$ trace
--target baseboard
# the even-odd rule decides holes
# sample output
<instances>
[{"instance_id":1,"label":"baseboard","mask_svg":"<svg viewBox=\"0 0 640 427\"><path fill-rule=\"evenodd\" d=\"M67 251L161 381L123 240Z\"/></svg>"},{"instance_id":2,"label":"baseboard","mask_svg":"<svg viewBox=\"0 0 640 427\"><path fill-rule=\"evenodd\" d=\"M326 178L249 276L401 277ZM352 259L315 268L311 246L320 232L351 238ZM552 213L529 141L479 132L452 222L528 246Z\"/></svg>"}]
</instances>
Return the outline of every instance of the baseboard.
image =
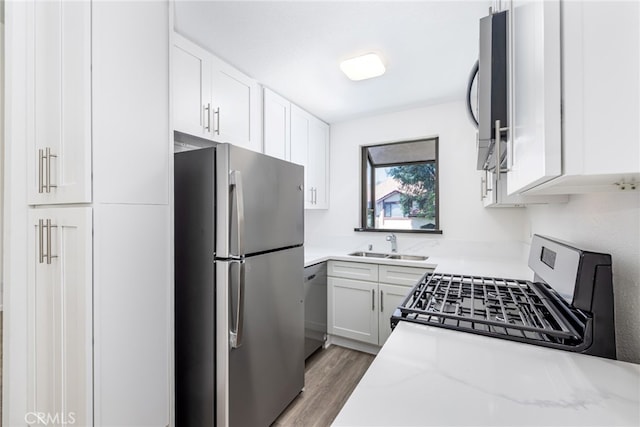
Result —
<instances>
[{"instance_id":1,"label":"baseboard","mask_svg":"<svg viewBox=\"0 0 640 427\"><path fill-rule=\"evenodd\" d=\"M325 348L326 348L332 345L335 345L375 355L379 352L380 348L379 346L374 345L342 337L332 335L328 335L325 344Z\"/></svg>"}]
</instances>

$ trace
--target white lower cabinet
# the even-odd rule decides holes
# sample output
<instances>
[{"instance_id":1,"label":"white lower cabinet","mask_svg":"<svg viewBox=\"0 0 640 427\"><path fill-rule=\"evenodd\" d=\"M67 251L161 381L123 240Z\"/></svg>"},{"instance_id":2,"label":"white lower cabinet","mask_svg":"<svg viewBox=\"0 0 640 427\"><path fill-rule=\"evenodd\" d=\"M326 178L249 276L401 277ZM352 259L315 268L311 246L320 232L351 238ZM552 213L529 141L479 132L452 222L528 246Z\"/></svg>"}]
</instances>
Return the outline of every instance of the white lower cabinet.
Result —
<instances>
[{"instance_id":1,"label":"white lower cabinet","mask_svg":"<svg viewBox=\"0 0 640 427\"><path fill-rule=\"evenodd\" d=\"M403 302L411 288L411 287L387 284L380 283L378 286L380 303L379 304L378 331L378 337L379 345L383 345L391 333L391 328L390 319L397 307Z\"/></svg>"},{"instance_id":2,"label":"white lower cabinet","mask_svg":"<svg viewBox=\"0 0 640 427\"><path fill-rule=\"evenodd\" d=\"M390 319L397 306L401 304L411 289L429 269L424 268L339 261L329 261L328 268L328 334L370 344L382 346L391 333Z\"/></svg>"},{"instance_id":3,"label":"white lower cabinet","mask_svg":"<svg viewBox=\"0 0 640 427\"><path fill-rule=\"evenodd\" d=\"M94 235L94 258L100 260L94 267L94 326L95 354L94 379L95 426L165 426L170 424L171 398L171 317L172 276L169 233L171 229L169 205L96 205L94 209L95 226Z\"/></svg>"},{"instance_id":4,"label":"white lower cabinet","mask_svg":"<svg viewBox=\"0 0 640 427\"><path fill-rule=\"evenodd\" d=\"M378 344L378 330L377 293L378 283L334 277L328 277L328 307L329 333L340 336L376 345Z\"/></svg>"},{"instance_id":5,"label":"white lower cabinet","mask_svg":"<svg viewBox=\"0 0 640 427\"><path fill-rule=\"evenodd\" d=\"M87 426L93 424L93 403L92 398L93 382L92 302L92 212L90 207L74 208L29 209L28 236L27 349L27 415L46 414L55 425L72 424ZM29 420L24 416L27 423L39 424L37 419Z\"/></svg>"}]
</instances>

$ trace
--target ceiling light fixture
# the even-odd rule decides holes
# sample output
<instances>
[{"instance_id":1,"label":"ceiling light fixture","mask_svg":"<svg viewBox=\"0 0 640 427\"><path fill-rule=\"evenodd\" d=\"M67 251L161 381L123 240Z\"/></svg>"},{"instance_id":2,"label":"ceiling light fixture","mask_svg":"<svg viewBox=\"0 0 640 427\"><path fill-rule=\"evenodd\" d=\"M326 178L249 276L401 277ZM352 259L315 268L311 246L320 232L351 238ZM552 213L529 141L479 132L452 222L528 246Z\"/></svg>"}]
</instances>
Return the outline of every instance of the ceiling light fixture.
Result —
<instances>
[{"instance_id":1,"label":"ceiling light fixture","mask_svg":"<svg viewBox=\"0 0 640 427\"><path fill-rule=\"evenodd\" d=\"M346 74L349 79L356 81L377 77L385 73L385 67L380 57L374 53L369 53L364 55L352 58L341 62L340 69Z\"/></svg>"}]
</instances>

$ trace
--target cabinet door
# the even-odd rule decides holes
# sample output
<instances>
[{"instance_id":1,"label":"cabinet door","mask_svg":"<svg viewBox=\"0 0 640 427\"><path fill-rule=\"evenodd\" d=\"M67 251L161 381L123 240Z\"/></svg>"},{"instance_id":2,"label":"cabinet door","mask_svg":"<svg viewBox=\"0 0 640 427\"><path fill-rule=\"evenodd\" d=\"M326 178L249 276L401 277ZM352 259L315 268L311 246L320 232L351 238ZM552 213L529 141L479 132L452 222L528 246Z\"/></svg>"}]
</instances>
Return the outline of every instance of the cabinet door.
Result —
<instances>
[{"instance_id":1,"label":"cabinet door","mask_svg":"<svg viewBox=\"0 0 640 427\"><path fill-rule=\"evenodd\" d=\"M291 122L291 161L304 166L305 209L310 208L312 199L312 190L309 184L308 165L308 156L309 132L311 116L303 110L291 103L291 114L290 118Z\"/></svg>"},{"instance_id":2,"label":"cabinet door","mask_svg":"<svg viewBox=\"0 0 640 427\"><path fill-rule=\"evenodd\" d=\"M313 118L312 116L294 104L291 104L291 109L290 113L291 119L291 151L290 161L301 165L306 168L308 162L308 148L310 127L310 123ZM306 169L305 170L305 184L306 182Z\"/></svg>"},{"instance_id":3,"label":"cabinet door","mask_svg":"<svg viewBox=\"0 0 640 427\"><path fill-rule=\"evenodd\" d=\"M213 109L212 113L213 139L219 142L228 142L257 152L261 152L261 144L259 132L260 114L260 100L259 87L256 81L245 75L212 55L212 97Z\"/></svg>"},{"instance_id":4,"label":"cabinet door","mask_svg":"<svg viewBox=\"0 0 640 427\"><path fill-rule=\"evenodd\" d=\"M92 351L92 250L91 237L92 229L91 208L66 208L34 209L29 211L29 235L27 320L28 328L28 374L27 395L29 411L61 417L62 424L91 425L93 420Z\"/></svg>"},{"instance_id":5,"label":"cabinet door","mask_svg":"<svg viewBox=\"0 0 640 427\"><path fill-rule=\"evenodd\" d=\"M264 120L264 153L271 156L285 160L290 160L290 112L291 106L290 102L265 87L264 92L264 108L263 112Z\"/></svg>"},{"instance_id":6,"label":"cabinet door","mask_svg":"<svg viewBox=\"0 0 640 427\"><path fill-rule=\"evenodd\" d=\"M173 148L170 140L171 130L169 126L170 108L170 75L169 4L161 1L105 2L92 2L92 35L93 85L92 89L93 111L93 203L169 204L169 182L174 180L169 171L169 162L173 155Z\"/></svg>"},{"instance_id":7,"label":"cabinet door","mask_svg":"<svg viewBox=\"0 0 640 427\"><path fill-rule=\"evenodd\" d=\"M307 191L312 190L311 199L311 203L306 207L310 209L329 209L329 125L315 118L310 122L309 130L308 177Z\"/></svg>"},{"instance_id":8,"label":"cabinet door","mask_svg":"<svg viewBox=\"0 0 640 427\"><path fill-rule=\"evenodd\" d=\"M173 65L172 71L173 121L174 129L184 133L200 137L211 138L213 134L212 130L211 79L211 64L209 55L197 46L175 33L172 63Z\"/></svg>"},{"instance_id":9,"label":"cabinet door","mask_svg":"<svg viewBox=\"0 0 640 427\"><path fill-rule=\"evenodd\" d=\"M101 262L95 264L94 279L94 321L95 381L94 394L96 426L165 426L170 424L171 398L171 365L172 343L171 326L172 282L169 232L171 228L168 205L110 205L94 206L95 227L94 240L94 257Z\"/></svg>"},{"instance_id":10,"label":"cabinet door","mask_svg":"<svg viewBox=\"0 0 640 427\"><path fill-rule=\"evenodd\" d=\"M328 277L328 330L330 334L378 345L378 306L377 283L333 277Z\"/></svg>"},{"instance_id":11,"label":"cabinet door","mask_svg":"<svg viewBox=\"0 0 640 427\"><path fill-rule=\"evenodd\" d=\"M381 347L385 342L391 333L390 319L396 309L404 300L412 288L406 286L386 284L380 283L379 286L379 322L378 329L379 339L378 343Z\"/></svg>"},{"instance_id":12,"label":"cabinet door","mask_svg":"<svg viewBox=\"0 0 640 427\"><path fill-rule=\"evenodd\" d=\"M29 52L27 56L27 140L29 149L28 170L28 204L82 203L91 201L91 8L90 2L50 1L30 3L27 27L27 44Z\"/></svg>"},{"instance_id":13,"label":"cabinet door","mask_svg":"<svg viewBox=\"0 0 640 427\"><path fill-rule=\"evenodd\" d=\"M560 104L561 99L560 74L560 9L558 1L514 0L511 5L510 18L510 84L509 167L507 187L508 194L518 193L541 184L561 174L561 127Z\"/></svg>"},{"instance_id":14,"label":"cabinet door","mask_svg":"<svg viewBox=\"0 0 640 427\"><path fill-rule=\"evenodd\" d=\"M640 172L640 104L639 100L640 86L640 19L639 2L565 2L562 9L563 77L563 175L586 176L582 185L588 189L592 186L605 184L617 189L613 183L625 178L627 182L635 174L637 183Z\"/></svg>"}]
</instances>

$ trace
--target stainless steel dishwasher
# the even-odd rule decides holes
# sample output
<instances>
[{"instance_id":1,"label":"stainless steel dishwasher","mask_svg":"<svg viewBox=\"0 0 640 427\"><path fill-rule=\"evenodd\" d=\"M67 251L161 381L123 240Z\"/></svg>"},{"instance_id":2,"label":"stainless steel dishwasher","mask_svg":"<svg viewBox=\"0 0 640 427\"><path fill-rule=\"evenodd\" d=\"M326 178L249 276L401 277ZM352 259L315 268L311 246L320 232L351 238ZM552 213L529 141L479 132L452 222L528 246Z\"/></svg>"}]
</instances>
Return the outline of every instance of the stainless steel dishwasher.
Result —
<instances>
[{"instance_id":1,"label":"stainless steel dishwasher","mask_svg":"<svg viewBox=\"0 0 640 427\"><path fill-rule=\"evenodd\" d=\"M323 346L326 340L327 328L327 267L326 263L315 264L304 269L304 289L305 329L305 359L313 353L319 348Z\"/></svg>"}]
</instances>

